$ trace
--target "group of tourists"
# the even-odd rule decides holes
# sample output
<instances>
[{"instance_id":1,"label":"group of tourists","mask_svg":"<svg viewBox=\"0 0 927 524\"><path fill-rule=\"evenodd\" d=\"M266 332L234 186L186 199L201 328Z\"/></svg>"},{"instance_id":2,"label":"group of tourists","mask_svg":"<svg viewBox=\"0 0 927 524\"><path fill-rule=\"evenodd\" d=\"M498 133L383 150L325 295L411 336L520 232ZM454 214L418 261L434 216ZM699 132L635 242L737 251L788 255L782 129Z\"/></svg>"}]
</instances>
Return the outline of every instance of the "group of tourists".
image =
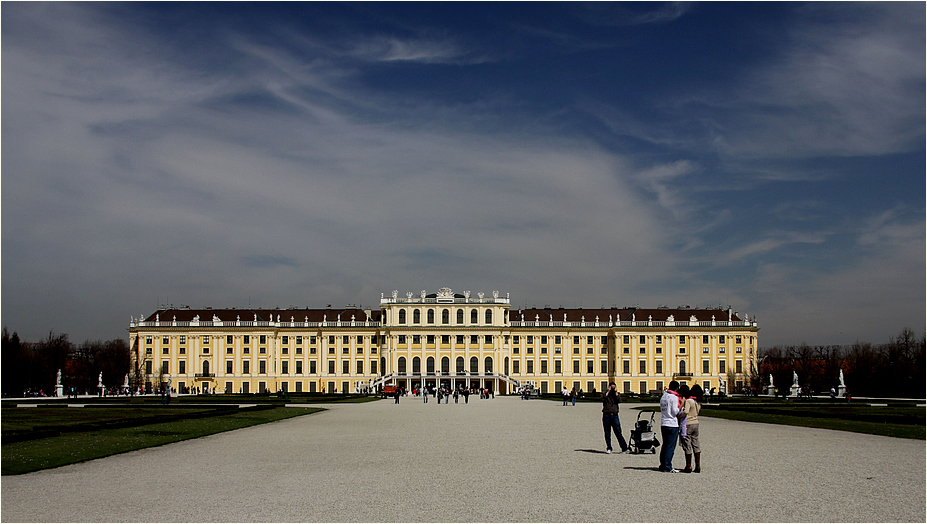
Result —
<instances>
[{"instance_id":1,"label":"group of tourists","mask_svg":"<svg viewBox=\"0 0 927 524\"><path fill-rule=\"evenodd\" d=\"M583 392L581 388L577 393L576 387L571 390L567 390L565 386L561 392L563 402L563 406L571 405L575 407L577 397L581 397Z\"/></svg>"},{"instance_id":2,"label":"group of tourists","mask_svg":"<svg viewBox=\"0 0 927 524\"><path fill-rule=\"evenodd\" d=\"M659 454L660 460L658 471L673 473L680 473L672 466L677 443L682 447L686 463L683 473L700 473L701 451L699 437L699 422L698 415L705 395L701 386L695 385L690 388L672 380L660 399L661 417L661 433L664 441ZM619 417L619 406L621 399L615 383L611 382L607 391L601 395L604 433L606 444L606 453L613 453L611 433L616 435L622 454L631 452L621 432Z\"/></svg>"},{"instance_id":3,"label":"group of tourists","mask_svg":"<svg viewBox=\"0 0 927 524\"><path fill-rule=\"evenodd\" d=\"M397 387L392 395L395 400L395 403L399 403L399 398L410 394L414 397L421 397L424 403L428 403L430 397L437 400L439 404L443 401L446 404L450 403L451 397L456 405L462 396L465 404L468 404L470 395L475 395L479 394L479 399L487 399L494 398L494 391L489 388L459 388L453 389L446 387L440 387L428 386L430 387L408 389Z\"/></svg>"}]
</instances>

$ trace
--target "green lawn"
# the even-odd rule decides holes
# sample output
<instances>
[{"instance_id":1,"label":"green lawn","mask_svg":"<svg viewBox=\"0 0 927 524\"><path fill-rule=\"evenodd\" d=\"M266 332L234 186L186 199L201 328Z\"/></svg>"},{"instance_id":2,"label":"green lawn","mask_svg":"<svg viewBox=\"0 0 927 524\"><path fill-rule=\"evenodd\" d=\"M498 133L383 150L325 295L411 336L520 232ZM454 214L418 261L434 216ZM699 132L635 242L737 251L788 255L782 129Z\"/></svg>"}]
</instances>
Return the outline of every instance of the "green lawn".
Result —
<instances>
[{"instance_id":1,"label":"green lawn","mask_svg":"<svg viewBox=\"0 0 927 524\"><path fill-rule=\"evenodd\" d=\"M317 412L320 408L259 407L255 409L179 409L150 406L134 408L2 408L2 424L4 433L54 430L59 435L10 443L4 438L0 462L3 475L21 474L104 457L129 451L171 443ZM104 427L101 423L123 420L131 419L129 427ZM90 424L93 429L85 430Z\"/></svg>"},{"instance_id":2,"label":"green lawn","mask_svg":"<svg viewBox=\"0 0 927 524\"><path fill-rule=\"evenodd\" d=\"M879 406L836 404L800 404L790 405L778 403L756 404L751 405L733 404L729 405L715 404L703 406L699 416L756 422L839 430L903 438L925 440L925 409L911 405Z\"/></svg>"}]
</instances>

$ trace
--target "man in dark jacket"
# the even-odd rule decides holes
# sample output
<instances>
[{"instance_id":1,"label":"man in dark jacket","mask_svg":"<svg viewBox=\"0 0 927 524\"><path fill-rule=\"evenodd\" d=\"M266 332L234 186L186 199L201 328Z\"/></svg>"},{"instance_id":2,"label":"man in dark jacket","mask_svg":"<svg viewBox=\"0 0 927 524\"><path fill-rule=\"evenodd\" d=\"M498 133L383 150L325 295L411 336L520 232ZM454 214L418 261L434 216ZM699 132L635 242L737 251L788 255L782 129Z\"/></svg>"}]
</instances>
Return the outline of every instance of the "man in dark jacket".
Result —
<instances>
[{"instance_id":1,"label":"man in dark jacket","mask_svg":"<svg viewBox=\"0 0 927 524\"><path fill-rule=\"evenodd\" d=\"M608 391L603 393L602 398L603 407L602 411L603 415L603 425L605 433L605 439L607 448L606 453L612 453L611 434L612 430L614 430L621 448L621 453L630 453L626 442L622 435L619 417L619 407L621 400L620 394L618 394L616 384L611 381Z\"/></svg>"}]
</instances>

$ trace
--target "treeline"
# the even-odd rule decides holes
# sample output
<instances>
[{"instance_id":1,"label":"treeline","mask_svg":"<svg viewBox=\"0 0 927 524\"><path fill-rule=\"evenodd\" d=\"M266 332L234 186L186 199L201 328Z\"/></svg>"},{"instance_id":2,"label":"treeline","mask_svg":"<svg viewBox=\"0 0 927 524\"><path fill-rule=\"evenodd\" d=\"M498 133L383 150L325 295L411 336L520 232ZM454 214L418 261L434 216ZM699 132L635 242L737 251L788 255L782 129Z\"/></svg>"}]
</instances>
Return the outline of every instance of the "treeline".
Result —
<instances>
[{"instance_id":1,"label":"treeline","mask_svg":"<svg viewBox=\"0 0 927 524\"><path fill-rule=\"evenodd\" d=\"M850 394L856 396L924 398L927 385L925 365L925 337L918 338L911 329L905 328L899 336L893 337L885 344L858 343L848 346L776 346L760 350L759 368L752 378L752 386L762 390L769 385L769 375L772 375L776 387L786 392L793 382L793 371L798 373L799 386L815 392L826 392L839 385L839 372L843 371L845 384Z\"/></svg>"},{"instance_id":2,"label":"treeline","mask_svg":"<svg viewBox=\"0 0 927 524\"><path fill-rule=\"evenodd\" d=\"M100 373L103 373L103 383L107 386L121 385L130 368L130 351L125 340L118 339L106 341L87 341L78 345L70 342L67 335L50 332L47 338L36 342L21 341L15 331L11 336L5 327L2 333L2 397L17 397L30 393L42 393L48 396L54 396L58 370L62 375L62 383L66 390L72 388L81 393L96 393Z\"/></svg>"}]
</instances>

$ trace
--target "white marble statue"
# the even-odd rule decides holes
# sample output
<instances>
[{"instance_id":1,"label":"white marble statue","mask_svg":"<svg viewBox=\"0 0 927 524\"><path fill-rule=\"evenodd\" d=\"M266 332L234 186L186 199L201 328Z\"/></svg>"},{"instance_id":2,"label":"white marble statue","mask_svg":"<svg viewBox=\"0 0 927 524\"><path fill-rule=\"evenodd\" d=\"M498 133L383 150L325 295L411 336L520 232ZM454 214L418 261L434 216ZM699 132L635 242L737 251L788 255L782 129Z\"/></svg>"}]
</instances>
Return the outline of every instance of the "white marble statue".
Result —
<instances>
[{"instance_id":1,"label":"white marble statue","mask_svg":"<svg viewBox=\"0 0 927 524\"><path fill-rule=\"evenodd\" d=\"M841 369L840 368L839 375L839 384L841 387L845 387L844 376L843 370Z\"/></svg>"},{"instance_id":2,"label":"white marble statue","mask_svg":"<svg viewBox=\"0 0 927 524\"><path fill-rule=\"evenodd\" d=\"M61 385L62 383L62 373L60 369L57 372L56 381L56 385Z\"/></svg>"},{"instance_id":3,"label":"white marble statue","mask_svg":"<svg viewBox=\"0 0 927 524\"><path fill-rule=\"evenodd\" d=\"M793 371L793 383L792 387L798 387L798 376L796 371Z\"/></svg>"},{"instance_id":4,"label":"white marble statue","mask_svg":"<svg viewBox=\"0 0 927 524\"><path fill-rule=\"evenodd\" d=\"M770 387L774 387L773 375L771 373L769 376L769 383Z\"/></svg>"}]
</instances>

